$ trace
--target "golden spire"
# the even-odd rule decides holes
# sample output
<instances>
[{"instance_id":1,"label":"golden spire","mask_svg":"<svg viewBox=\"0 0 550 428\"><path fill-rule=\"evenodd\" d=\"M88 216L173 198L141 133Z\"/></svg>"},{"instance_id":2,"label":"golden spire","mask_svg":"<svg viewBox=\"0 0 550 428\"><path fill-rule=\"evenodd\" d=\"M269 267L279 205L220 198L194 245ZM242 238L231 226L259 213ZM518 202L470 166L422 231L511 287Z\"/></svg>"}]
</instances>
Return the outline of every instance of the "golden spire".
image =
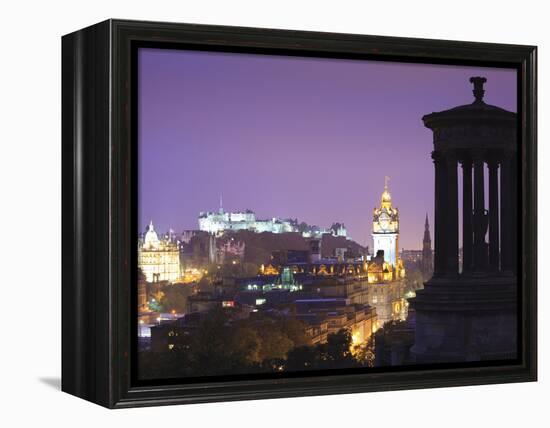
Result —
<instances>
[{"instance_id":1,"label":"golden spire","mask_svg":"<svg viewBox=\"0 0 550 428\"><path fill-rule=\"evenodd\" d=\"M381 199L381 207L384 208L390 208L391 206L391 195L388 190L388 182L391 178L389 176L385 176L384 181L384 191L382 192Z\"/></svg>"}]
</instances>

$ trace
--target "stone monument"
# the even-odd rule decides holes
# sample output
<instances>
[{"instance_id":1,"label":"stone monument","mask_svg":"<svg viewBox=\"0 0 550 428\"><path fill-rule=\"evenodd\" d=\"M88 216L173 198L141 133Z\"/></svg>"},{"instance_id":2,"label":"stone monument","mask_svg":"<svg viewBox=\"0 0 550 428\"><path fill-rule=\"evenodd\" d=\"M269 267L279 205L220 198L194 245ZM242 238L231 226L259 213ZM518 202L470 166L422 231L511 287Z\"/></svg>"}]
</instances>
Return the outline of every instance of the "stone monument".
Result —
<instances>
[{"instance_id":1,"label":"stone monument","mask_svg":"<svg viewBox=\"0 0 550 428\"><path fill-rule=\"evenodd\" d=\"M517 351L517 206L517 114L483 102L485 77L472 77L474 101L470 104L426 115L422 118L425 126L433 131L434 150L432 154L435 170L435 226L434 275L410 302L416 313L415 343L411 349L411 358L418 363L515 359ZM459 175L462 176L462 192L459 196ZM486 199L485 176L488 176L488 194ZM459 260L459 246L462 246L462 261ZM463 238L460 244L459 232Z\"/></svg>"}]
</instances>

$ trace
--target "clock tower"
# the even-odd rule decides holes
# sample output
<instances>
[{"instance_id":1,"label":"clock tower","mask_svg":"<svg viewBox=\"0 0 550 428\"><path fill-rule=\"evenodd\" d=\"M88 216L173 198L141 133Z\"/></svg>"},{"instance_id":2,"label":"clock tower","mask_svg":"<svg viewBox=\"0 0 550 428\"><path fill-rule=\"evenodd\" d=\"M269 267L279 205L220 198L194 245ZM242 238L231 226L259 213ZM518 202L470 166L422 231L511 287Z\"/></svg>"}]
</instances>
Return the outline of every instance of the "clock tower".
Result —
<instances>
[{"instance_id":1,"label":"clock tower","mask_svg":"<svg viewBox=\"0 0 550 428\"><path fill-rule=\"evenodd\" d=\"M389 177L385 177L384 191L382 193L380 207L374 208L373 215L373 230L372 235L374 243L374 254L376 255L379 250L384 250L384 261L394 266L397 266L398 252L399 222L398 208L392 207L392 203L391 196L388 190L388 183Z\"/></svg>"}]
</instances>

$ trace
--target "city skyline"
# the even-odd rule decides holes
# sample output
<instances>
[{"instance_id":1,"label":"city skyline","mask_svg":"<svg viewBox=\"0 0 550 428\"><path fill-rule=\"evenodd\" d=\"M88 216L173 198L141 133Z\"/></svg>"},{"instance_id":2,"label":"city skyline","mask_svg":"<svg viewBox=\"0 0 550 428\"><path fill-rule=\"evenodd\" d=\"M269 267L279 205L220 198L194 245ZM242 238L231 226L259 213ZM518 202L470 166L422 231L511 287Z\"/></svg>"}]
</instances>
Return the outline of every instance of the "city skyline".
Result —
<instances>
[{"instance_id":1,"label":"city skyline","mask_svg":"<svg viewBox=\"0 0 550 428\"><path fill-rule=\"evenodd\" d=\"M293 218L323 227L335 222L345 223L351 238L362 245L371 245L372 209L379 204L385 176L390 176L389 189L401 215L400 248L421 249L426 211L433 225L433 167L431 159L432 137L421 121L423 115L473 101L469 76L486 75L486 102L516 112L516 71L501 69L346 60L148 49L141 49L139 56L139 227L142 232L151 219L158 230L197 229L199 211L216 211L221 193L226 211L254 210L259 218Z\"/></svg>"}]
</instances>

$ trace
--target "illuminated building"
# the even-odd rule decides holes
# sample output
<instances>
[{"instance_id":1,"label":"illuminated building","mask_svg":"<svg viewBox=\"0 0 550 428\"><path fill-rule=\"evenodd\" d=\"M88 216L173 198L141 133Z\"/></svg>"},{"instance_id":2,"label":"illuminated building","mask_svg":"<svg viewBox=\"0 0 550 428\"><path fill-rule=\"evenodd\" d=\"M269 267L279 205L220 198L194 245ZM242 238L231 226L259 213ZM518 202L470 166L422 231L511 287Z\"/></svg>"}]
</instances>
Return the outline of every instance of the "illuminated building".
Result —
<instances>
[{"instance_id":1,"label":"illuminated building","mask_svg":"<svg viewBox=\"0 0 550 428\"><path fill-rule=\"evenodd\" d=\"M346 229L344 224L342 223L335 223L329 228L328 232L332 234L334 236L338 236L347 237L347 229Z\"/></svg>"},{"instance_id":2,"label":"illuminated building","mask_svg":"<svg viewBox=\"0 0 550 428\"><path fill-rule=\"evenodd\" d=\"M158 282L163 281L174 282L180 279L181 275L179 252L178 245L169 238L159 239L152 222L151 222L145 235L143 240L138 242L138 265L145 276L147 282Z\"/></svg>"},{"instance_id":3,"label":"illuminated building","mask_svg":"<svg viewBox=\"0 0 550 428\"><path fill-rule=\"evenodd\" d=\"M183 271L183 275L181 281L182 283L187 284L199 281L203 276L205 272L206 271L195 268L188 268Z\"/></svg>"},{"instance_id":4,"label":"illuminated building","mask_svg":"<svg viewBox=\"0 0 550 428\"><path fill-rule=\"evenodd\" d=\"M264 266L262 263L260 270L262 275L277 275L279 274L279 270L277 268L270 264L268 266Z\"/></svg>"},{"instance_id":5,"label":"illuminated building","mask_svg":"<svg viewBox=\"0 0 550 428\"><path fill-rule=\"evenodd\" d=\"M312 299L299 299L294 302L295 312L297 318L308 323L313 326L327 325L319 330L324 333L320 340L311 339L313 343L325 343L328 334L332 334L337 333L342 330L349 330L352 340L352 348L366 345L367 341L378 328L377 313L375 309L367 305L357 304L350 303L349 299L341 298L314 298Z\"/></svg>"},{"instance_id":6,"label":"illuminated building","mask_svg":"<svg viewBox=\"0 0 550 428\"><path fill-rule=\"evenodd\" d=\"M292 290L301 289L301 285L300 287L296 282L294 278L292 270L288 267L284 267L281 275L280 280L278 283L282 289L288 289Z\"/></svg>"},{"instance_id":7,"label":"illuminated building","mask_svg":"<svg viewBox=\"0 0 550 428\"><path fill-rule=\"evenodd\" d=\"M248 284L246 288L249 291L253 291L260 290L264 292L274 290L280 290L297 291L302 290L302 285L297 282L294 277L293 271L288 267L284 267L280 275L275 282L260 285L256 284ZM265 272L266 268L263 268Z\"/></svg>"},{"instance_id":8,"label":"illuminated building","mask_svg":"<svg viewBox=\"0 0 550 428\"><path fill-rule=\"evenodd\" d=\"M392 203L391 196L388 190L387 183L388 176L386 177L384 190L381 196L381 202L380 207L374 209L373 216L373 230L372 235L374 243L374 254L377 254L380 249L384 252L384 261L396 267L398 256L399 219L398 209L392 207Z\"/></svg>"},{"instance_id":9,"label":"illuminated building","mask_svg":"<svg viewBox=\"0 0 550 428\"><path fill-rule=\"evenodd\" d=\"M278 233L300 232L303 237L310 237L319 238L324 234L329 234L337 237L339 236L348 238L346 229L344 223L333 223L330 228L326 229L298 223L297 219L283 219L274 217L270 219L257 219L255 213L248 209L244 211L230 212L225 211L220 200L220 206L217 212L200 212L198 218L199 230L207 232L218 236L227 231L235 231L246 230L258 233L267 232L280 234ZM187 231L186 238L190 235L190 231Z\"/></svg>"},{"instance_id":10,"label":"illuminated building","mask_svg":"<svg viewBox=\"0 0 550 428\"><path fill-rule=\"evenodd\" d=\"M379 250L376 256L372 259L368 265L367 271L368 283L377 283L395 281L402 280L405 276L405 271L402 259L398 259L395 266L386 261L382 250Z\"/></svg>"},{"instance_id":11,"label":"illuminated building","mask_svg":"<svg viewBox=\"0 0 550 428\"><path fill-rule=\"evenodd\" d=\"M375 257L372 259L368 270L369 282L377 282L397 280L404 278L405 274L403 261L399 257L398 245L399 237L399 214L397 208L392 207L392 199L387 187L388 176L385 180L384 190L381 196L381 202L380 207L374 209L373 214L373 228L372 235L374 243L374 251ZM379 258L383 256L383 261Z\"/></svg>"},{"instance_id":12,"label":"illuminated building","mask_svg":"<svg viewBox=\"0 0 550 428\"><path fill-rule=\"evenodd\" d=\"M374 256L368 264L367 275L369 304L376 308L380 327L390 320L402 320L406 318L407 310L407 305L404 295L405 284L403 280L405 276L404 262L399 256L398 248L399 228L399 216L398 209L392 206L392 200L387 185L388 177L386 177L384 188L381 198L380 207L374 209L372 234L374 243Z\"/></svg>"},{"instance_id":13,"label":"illuminated building","mask_svg":"<svg viewBox=\"0 0 550 428\"><path fill-rule=\"evenodd\" d=\"M226 212L220 203L219 212L201 212L198 219L199 225L199 229L213 234L220 235L227 231L251 230L258 233L267 232L276 233L295 232L295 227L291 221L282 219L275 218L264 220L256 219L255 213L251 210L247 210L239 212Z\"/></svg>"},{"instance_id":14,"label":"illuminated building","mask_svg":"<svg viewBox=\"0 0 550 428\"><path fill-rule=\"evenodd\" d=\"M295 279L292 270L288 267L284 267L282 272L280 276L277 280L272 286L273 289L280 289L284 290L297 291L302 289L302 285L298 284Z\"/></svg>"}]
</instances>

